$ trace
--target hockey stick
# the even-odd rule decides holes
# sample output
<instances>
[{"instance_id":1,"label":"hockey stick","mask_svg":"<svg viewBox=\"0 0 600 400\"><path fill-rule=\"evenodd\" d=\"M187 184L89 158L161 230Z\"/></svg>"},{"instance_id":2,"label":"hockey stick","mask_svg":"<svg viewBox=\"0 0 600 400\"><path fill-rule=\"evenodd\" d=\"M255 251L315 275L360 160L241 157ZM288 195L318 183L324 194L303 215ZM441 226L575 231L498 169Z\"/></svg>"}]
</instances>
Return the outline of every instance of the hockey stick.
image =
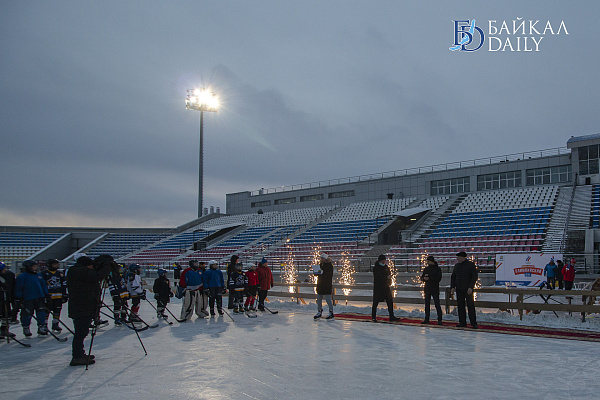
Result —
<instances>
[{"instance_id":1,"label":"hockey stick","mask_svg":"<svg viewBox=\"0 0 600 400\"><path fill-rule=\"evenodd\" d=\"M235 321L231 315L230 316L229 312L226 311L225 308L222 308L222 311L233 321L231 322L235 322Z\"/></svg>"},{"instance_id":2,"label":"hockey stick","mask_svg":"<svg viewBox=\"0 0 600 400\"><path fill-rule=\"evenodd\" d=\"M156 306L155 306L146 298L147 299L143 299L146 300L157 312L157 317L158 315L158 310ZM172 321L168 321L165 315L164 317L162 317L165 321L166 322L170 325L173 325L173 323Z\"/></svg>"},{"instance_id":3,"label":"hockey stick","mask_svg":"<svg viewBox=\"0 0 600 400\"><path fill-rule=\"evenodd\" d=\"M149 324L143 320L126 305L121 306L130 312L130 314L134 314L139 321L140 322L152 329L157 327L160 325L157 323L153 324Z\"/></svg>"},{"instance_id":4,"label":"hockey stick","mask_svg":"<svg viewBox=\"0 0 600 400\"><path fill-rule=\"evenodd\" d=\"M31 347L31 344L25 343L22 342L17 339L16 339L15 335L10 333L9 327L8 304L8 296L7 292L3 289L2 290L2 295L4 298L4 307L5 319L6 333L6 337L7 343L11 343L10 342L11 339L24 347Z\"/></svg>"},{"instance_id":5,"label":"hockey stick","mask_svg":"<svg viewBox=\"0 0 600 400\"><path fill-rule=\"evenodd\" d=\"M272 314L278 314L279 311L273 311L269 309L269 308L264 305L264 304L263 302L262 307L263 307ZM250 296L254 299L256 298L254 296ZM260 307L260 304L259 305Z\"/></svg>"},{"instance_id":6,"label":"hockey stick","mask_svg":"<svg viewBox=\"0 0 600 400\"><path fill-rule=\"evenodd\" d=\"M62 338L59 337L49 330L48 329L49 334L58 341L61 342L66 342L68 339L66 337ZM24 307L21 312L25 311L34 319L38 322L38 327L40 323L40 322L37 317L30 313L29 314L29 310L28 310Z\"/></svg>"},{"instance_id":7,"label":"hockey stick","mask_svg":"<svg viewBox=\"0 0 600 400\"><path fill-rule=\"evenodd\" d=\"M143 328L136 328L133 326L129 326L126 322L119 319L114 318L114 316L112 316L102 311L100 311L101 314L109 318L115 320L113 321L118 322L122 325L120 326L124 326L132 330L139 332L145 331L145 330L149 329L148 326L144 326Z\"/></svg>"},{"instance_id":8,"label":"hockey stick","mask_svg":"<svg viewBox=\"0 0 600 400\"><path fill-rule=\"evenodd\" d=\"M185 321L186 320L181 320L176 317L165 305L165 310L179 323L181 323Z\"/></svg>"},{"instance_id":9,"label":"hockey stick","mask_svg":"<svg viewBox=\"0 0 600 400\"><path fill-rule=\"evenodd\" d=\"M74 335L74 333L60 318L56 318L60 324L62 324L70 333ZM45 307L46 311L51 314L52 314L53 318L55 316L54 312L53 312L47 307Z\"/></svg>"}]
</instances>

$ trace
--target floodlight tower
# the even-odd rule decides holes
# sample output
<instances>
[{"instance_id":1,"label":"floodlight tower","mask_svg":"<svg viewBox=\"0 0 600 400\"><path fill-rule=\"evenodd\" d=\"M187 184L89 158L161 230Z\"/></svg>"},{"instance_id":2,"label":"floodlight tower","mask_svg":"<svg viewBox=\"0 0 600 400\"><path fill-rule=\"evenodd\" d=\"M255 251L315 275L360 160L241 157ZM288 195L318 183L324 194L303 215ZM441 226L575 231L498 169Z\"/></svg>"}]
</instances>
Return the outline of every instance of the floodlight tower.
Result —
<instances>
[{"instance_id":1,"label":"floodlight tower","mask_svg":"<svg viewBox=\"0 0 600 400\"><path fill-rule=\"evenodd\" d=\"M214 92L211 91L205 88L199 89L187 89L186 108L187 110L200 111L200 133L199 156L199 177L198 200L198 218L202 217L203 197L203 116L204 112L218 112L219 108L219 102Z\"/></svg>"}]
</instances>

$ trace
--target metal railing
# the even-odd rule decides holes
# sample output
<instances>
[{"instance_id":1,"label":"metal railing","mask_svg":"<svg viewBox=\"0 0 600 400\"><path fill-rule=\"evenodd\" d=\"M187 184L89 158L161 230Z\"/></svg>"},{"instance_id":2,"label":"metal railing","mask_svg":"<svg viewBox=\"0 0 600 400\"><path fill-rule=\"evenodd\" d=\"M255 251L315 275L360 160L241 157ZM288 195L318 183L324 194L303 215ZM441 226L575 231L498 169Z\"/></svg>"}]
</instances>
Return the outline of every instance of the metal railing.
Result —
<instances>
[{"instance_id":1,"label":"metal railing","mask_svg":"<svg viewBox=\"0 0 600 400\"><path fill-rule=\"evenodd\" d=\"M308 189L343 184L353 183L372 180L399 177L418 174L452 170L455 169L480 166L537 158L547 157L565 154L569 154L570 150L565 147L555 148L498 156L455 162L439 164L428 166L411 168L393 171L360 175L356 176L311 182L271 188L263 188L249 192L253 196L285 192L295 190Z\"/></svg>"}]
</instances>

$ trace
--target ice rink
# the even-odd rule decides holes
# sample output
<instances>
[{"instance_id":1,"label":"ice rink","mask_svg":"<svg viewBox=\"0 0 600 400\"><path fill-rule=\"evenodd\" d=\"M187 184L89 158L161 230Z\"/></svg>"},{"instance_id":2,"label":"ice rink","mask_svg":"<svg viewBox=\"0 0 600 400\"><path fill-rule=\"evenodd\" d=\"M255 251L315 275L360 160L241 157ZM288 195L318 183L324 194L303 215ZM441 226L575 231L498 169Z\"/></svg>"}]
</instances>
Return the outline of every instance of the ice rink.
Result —
<instances>
[{"instance_id":1,"label":"ice rink","mask_svg":"<svg viewBox=\"0 0 600 400\"><path fill-rule=\"evenodd\" d=\"M98 331L93 348L97 363L88 367L69 367L71 340L62 344L51 338L22 339L20 325L10 327L17 337L32 344L31 349L15 344L0 343L1 399L301 399L600 399L600 347L598 343L496 334L481 331L441 329L429 327L380 324L362 322L313 320L314 304L304 306L276 300L269 306L279 314L261 313L253 320L242 314L231 314L236 322L227 317L196 319L187 323L161 326L139 333L148 353L146 357L133 330L109 326ZM154 310L144 302L141 315L149 322L156 321ZM336 311L344 310L366 312L367 308L337 306ZM181 304L175 303L168 307L178 316ZM70 322L64 310L63 320Z\"/></svg>"}]
</instances>

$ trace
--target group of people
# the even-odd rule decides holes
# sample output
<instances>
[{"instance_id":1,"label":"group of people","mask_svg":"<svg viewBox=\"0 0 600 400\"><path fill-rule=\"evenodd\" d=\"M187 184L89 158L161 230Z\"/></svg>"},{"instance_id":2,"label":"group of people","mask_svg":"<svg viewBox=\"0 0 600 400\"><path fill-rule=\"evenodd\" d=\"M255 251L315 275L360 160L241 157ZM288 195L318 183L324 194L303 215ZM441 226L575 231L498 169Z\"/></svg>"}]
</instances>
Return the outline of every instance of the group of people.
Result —
<instances>
[{"instance_id":1,"label":"group of people","mask_svg":"<svg viewBox=\"0 0 600 400\"><path fill-rule=\"evenodd\" d=\"M478 272L475 264L468 259L466 252L460 252L456 254L457 260L451 276L451 293L456 295L459 322L458 327L467 327L467 311L472 329L478 329L473 293L478 277ZM386 302L389 316L389 321L394 322L400 319L394 315L393 306L392 276L386 255L381 254L373 267L373 291L371 317L373 322L377 322L377 309L380 302ZM427 266L423 269L420 279L424 284L425 306L425 318L422 323L430 324L430 311L431 299L433 298L437 314L437 324L442 325L442 312L439 294L440 290L439 286L442 278L442 271L434 257L430 255L427 259ZM317 312L313 319L321 319L323 311L322 302L325 297L329 310L329 315L325 318L329 320L334 319L332 296L333 265L331 260L325 252L320 255L319 273L316 274L317 278L316 288L317 296L316 302L317 306Z\"/></svg>"},{"instance_id":2,"label":"group of people","mask_svg":"<svg viewBox=\"0 0 600 400\"><path fill-rule=\"evenodd\" d=\"M225 279L222 272L218 268L218 263L215 259L208 262L208 270L205 262L190 260L187 268L180 272L177 287L178 298L183 298L183 303L181 311L181 320L186 321L192 318L194 313L200 318L218 315L223 315L223 303L222 296L229 290L228 308L237 313L255 311L255 300L258 300L258 311L265 311L264 304L268 292L274 284L272 272L268 266L268 261L264 258L257 264L252 264L247 271L243 271L243 266L237 255L233 255L227 266L227 278Z\"/></svg>"},{"instance_id":3,"label":"group of people","mask_svg":"<svg viewBox=\"0 0 600 400\"><path fill-rule=\"evenodd\" d=\"M575 277L575 268L576 260L573 258L565 265L562 260L558 260L555 262L554 258L551 258L549 263L545 266L543 274L547 279L546 286L550 289L556 289L556 285L558 282L558 289L570 290L573 288L573 284Z\"/></svg>"}]
</instances>

